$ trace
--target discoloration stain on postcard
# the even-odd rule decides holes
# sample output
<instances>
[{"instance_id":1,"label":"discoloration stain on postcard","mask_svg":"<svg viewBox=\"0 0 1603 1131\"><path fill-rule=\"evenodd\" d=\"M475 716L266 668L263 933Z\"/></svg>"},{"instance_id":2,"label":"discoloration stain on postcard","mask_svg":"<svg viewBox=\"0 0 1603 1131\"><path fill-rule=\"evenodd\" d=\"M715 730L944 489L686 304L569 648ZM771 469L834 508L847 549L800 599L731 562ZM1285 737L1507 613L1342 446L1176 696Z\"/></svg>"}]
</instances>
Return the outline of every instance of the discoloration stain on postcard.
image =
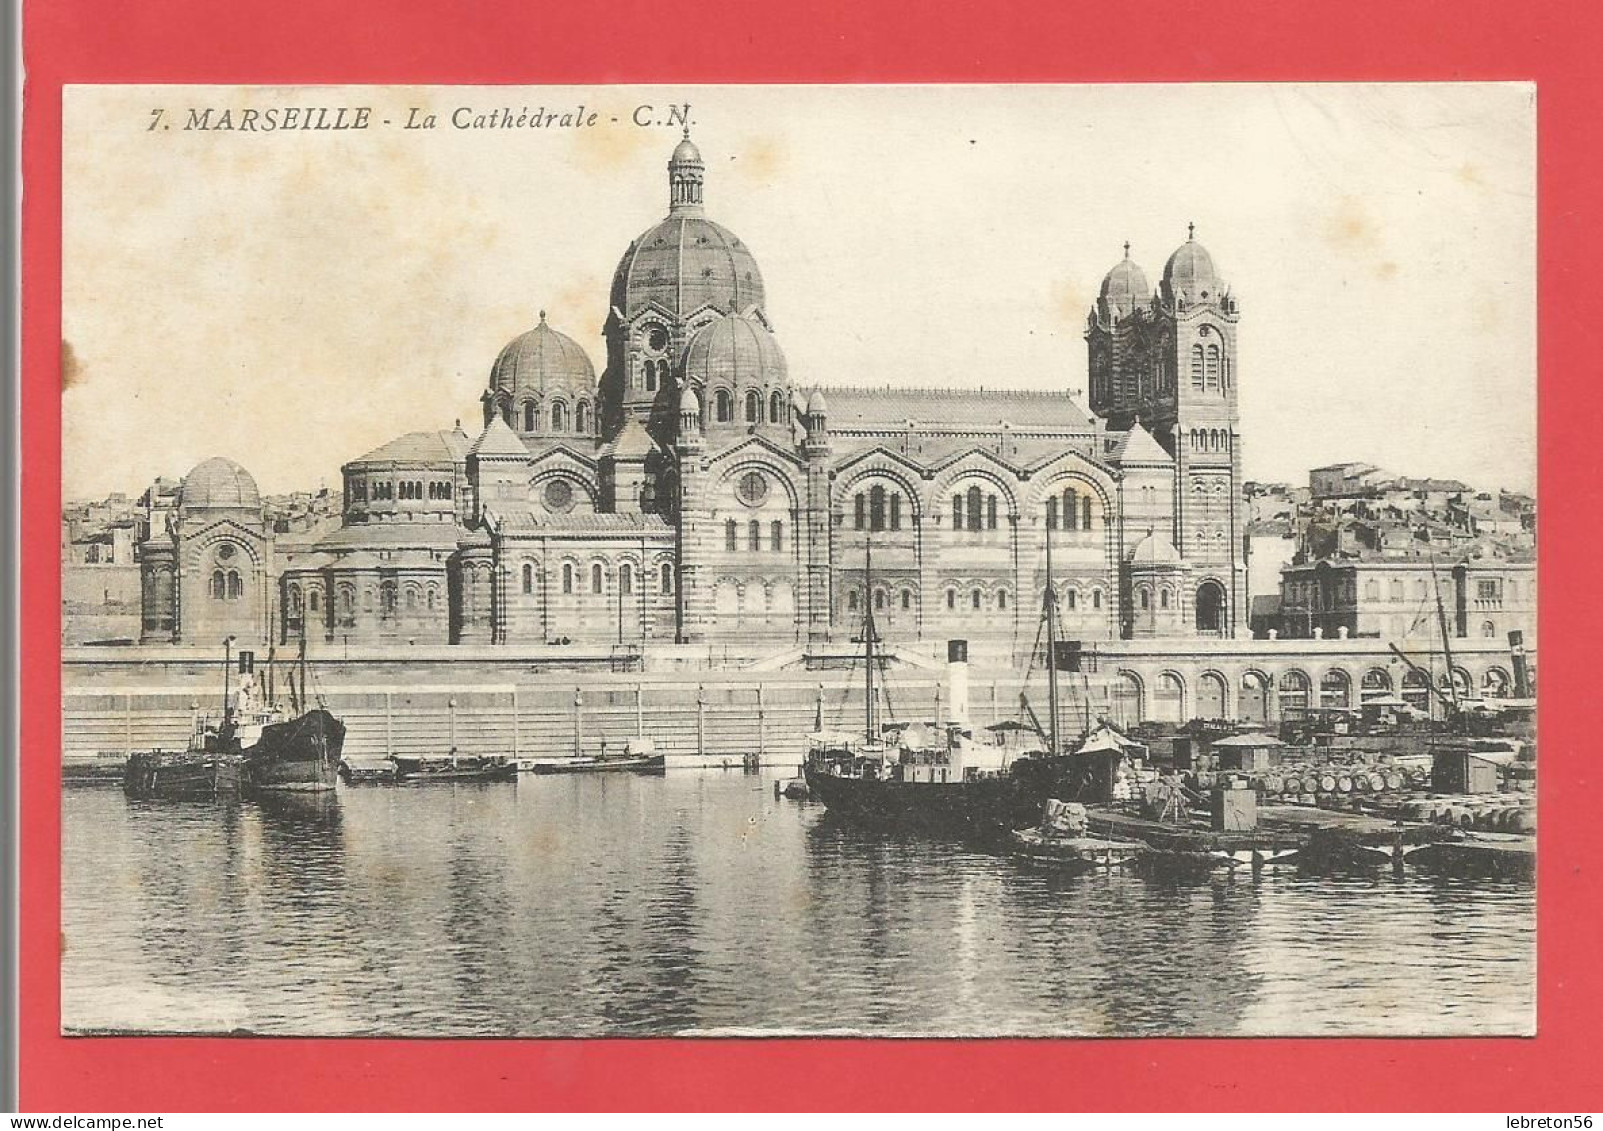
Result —
<instances>
[{"instance_id":1,"label":"discoloration stain on postcard","mask_svg":"<svg viewBox=\"0 0 1603 1131\"><path fill-rule=\"evenodd\" d=\"M84 370L78 358L70 341L63 339L61 345L61 388L64 393L78 386L84 378Z\"/></svg>"}]
</instances>

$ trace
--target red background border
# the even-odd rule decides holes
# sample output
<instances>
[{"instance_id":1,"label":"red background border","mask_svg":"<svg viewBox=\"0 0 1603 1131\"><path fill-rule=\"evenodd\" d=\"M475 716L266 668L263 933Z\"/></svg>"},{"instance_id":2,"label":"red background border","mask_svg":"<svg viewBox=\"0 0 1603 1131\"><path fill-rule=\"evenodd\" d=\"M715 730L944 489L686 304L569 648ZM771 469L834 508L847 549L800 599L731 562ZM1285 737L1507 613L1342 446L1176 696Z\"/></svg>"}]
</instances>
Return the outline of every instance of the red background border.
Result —
<instances>
[{"instance_id":1,"label":"red background border","mask_svg":"<svg viewBox=\"0 0 1603 1131\"><path fill-rule=\"evenodd\" d=\"M26 1109L72 1111L619 1108L1102 1108L1554 1111L1603 1109L1596 1034L1603 989L1598 871L1603 822L1592 794L1597 692L1585 683L1588 644L1601 639L1596 577L1600 399L1591 394L1601 352L1594 286L1603 251L1595 221L1603 157L1595 122L1603 106L1598 5L1351 0L1322 12L1284 0L1079 4L822 2L777 4L566 3L229 0L26 0L23 242L22 867L22 1098ZM1208 1040L940 1042L744 1041L476 1042L60 1038L59 1034L59 373L61 84L69 82L386 83L1416 80L1534 78L1539 84L1543 842L1539 881L1539 1036L1533 1040Z\"/></svg>"}]
</instances>

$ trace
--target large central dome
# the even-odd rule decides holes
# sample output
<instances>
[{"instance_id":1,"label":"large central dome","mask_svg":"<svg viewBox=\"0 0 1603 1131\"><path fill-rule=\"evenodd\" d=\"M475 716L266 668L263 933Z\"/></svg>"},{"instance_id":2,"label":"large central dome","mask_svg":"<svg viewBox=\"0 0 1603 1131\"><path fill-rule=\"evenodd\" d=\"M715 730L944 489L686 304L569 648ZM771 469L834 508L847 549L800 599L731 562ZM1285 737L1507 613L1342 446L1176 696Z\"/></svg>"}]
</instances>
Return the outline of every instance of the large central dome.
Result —
<instances>
[{"instance_id":1,"label":"large central dome","mask_svg":"<svg viewBox=\"0 0 1603 1131\"><path fill-rule=\"evenodd\" d=\"M674 315L681 318L708 304L727 314L766 304L763 283L755 258L735 234L705 217L702 201L703 164L698 149L686 138L676 149L668 165L671 203L669 215L633 242L620 261L612 284L611 305L629 319L649 304L655 303Z\"/></svg>"}]
</instances>

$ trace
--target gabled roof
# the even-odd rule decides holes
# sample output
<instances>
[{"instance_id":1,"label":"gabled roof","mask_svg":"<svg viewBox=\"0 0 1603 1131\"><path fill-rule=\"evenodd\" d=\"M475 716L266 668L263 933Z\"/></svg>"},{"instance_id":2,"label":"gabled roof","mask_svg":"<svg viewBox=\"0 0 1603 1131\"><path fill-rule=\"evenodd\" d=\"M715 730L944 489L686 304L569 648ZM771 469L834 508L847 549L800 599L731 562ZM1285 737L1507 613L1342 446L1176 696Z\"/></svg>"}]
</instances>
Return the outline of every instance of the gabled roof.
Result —
<instances>
[{"instance_id":1,"label":"gabled roof","mask_svg":"<svg viewBox=\"0 0 1603 1131\"><path fill-rule=\"evenodd\" d=\"M600 449L599 456L617 459L643 459L650 454L660 451L660 447L637 418L630 416L617 434Z\"/></svg>"},{"instance_id":2,"label":"gabled roof","mask_svg":"<svg viewBox=\"0 0 1603 1131\"><path fill-rule=\"evenodd\" d=\"M1111 460L1121 465L1138 464L1173 466L1173 460L1146 428L1137 423L1117 441L1110 455Z\"/></svg>"},{"instance_id":3,"label":"gabled roof","mask_svg":"<svg viewBox=\"0 0 1603 1131\"><path fill-rule=\"evenodd\" d=\"M740 438L737 442L708 456L708 465L726 461L738 453L742 453L754 446L759 447L781 460L792 465L799 465L802 461L795 452L786 448L769 437L759 433L754 433Z\"/></svg>"},{"instance_id":4,"label":"gabled roof","mask_svg":"<svg viewBox=\"0 0 1603 1131\"><path fill-rule=\"evenodd\" d=\"M528 448L499 414L493 416L471 448L469 454L479 458L516 458L527 459L530 454Z\"/></svg>"},{"instance_id":5,"label":"gabled roof","mask_svg":"<svg viewBox=\"0 0 1603 1131\"><path fill-rule=\"evenodd\" d=\"M844 428L903 427L910 421L922 426L957 426L967 428L998 428L1003 422L1019 427L1082 431L1094 427L1088 415L1065 393L1018 389L1007 390L886 387L822 386L828 405L828 425L832 430Z\"/></svg>"},{"instance_id":6,"label":"gabled roof","mask_svg":"<svg viewBox=\"0 0 1603 1131\"><path fill-rule=\"evenodd\" d=\"M664 517L658 514L581 512L557 513L520 507L515 509L495 510L486 516L500 532L581 533L619 533L672 534L672 528Z\"/></svg>"}]
</instances>

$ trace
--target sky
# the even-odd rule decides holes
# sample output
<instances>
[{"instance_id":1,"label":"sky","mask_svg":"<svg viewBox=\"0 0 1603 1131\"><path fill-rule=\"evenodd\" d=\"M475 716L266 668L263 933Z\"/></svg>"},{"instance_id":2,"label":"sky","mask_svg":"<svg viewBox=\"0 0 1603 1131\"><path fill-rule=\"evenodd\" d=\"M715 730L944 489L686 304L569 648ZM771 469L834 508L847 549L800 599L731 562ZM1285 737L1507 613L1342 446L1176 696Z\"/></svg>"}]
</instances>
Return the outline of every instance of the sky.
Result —
<instances>
[{"instance_id":1,"label":"sky","mask_svg":"<svg viewBox=\"0 0 1603 1131\"><path fill-rule=\"evenodd\" d=\"M1309 467L1360 459L1402 473L1533 492L1536 478L1535 89L1527 84L799 87L68 87L64 112L63 487L67 499L132 493L216 454L240 461L269 493L339 484L339 466L407 430L478 426L478 398L501 346L547 314L602 366L608 286L620 255L667 211L666 160L680 136L666 109L685 105L706 164L706 213L741 237L761 265L771 317L794 383L1069 389L1085 402L1085 315L1126 240L1154 286L1190 222L1240 304L1238 375L1246 477L1305 483ZM184 130L189 108L372 107L369 130L252 133ZM577 109L598 114L594 127L453 129L453 111ZM411 107L437 115L436 129L403 130Z\"/></svg>"}]
</instances>

